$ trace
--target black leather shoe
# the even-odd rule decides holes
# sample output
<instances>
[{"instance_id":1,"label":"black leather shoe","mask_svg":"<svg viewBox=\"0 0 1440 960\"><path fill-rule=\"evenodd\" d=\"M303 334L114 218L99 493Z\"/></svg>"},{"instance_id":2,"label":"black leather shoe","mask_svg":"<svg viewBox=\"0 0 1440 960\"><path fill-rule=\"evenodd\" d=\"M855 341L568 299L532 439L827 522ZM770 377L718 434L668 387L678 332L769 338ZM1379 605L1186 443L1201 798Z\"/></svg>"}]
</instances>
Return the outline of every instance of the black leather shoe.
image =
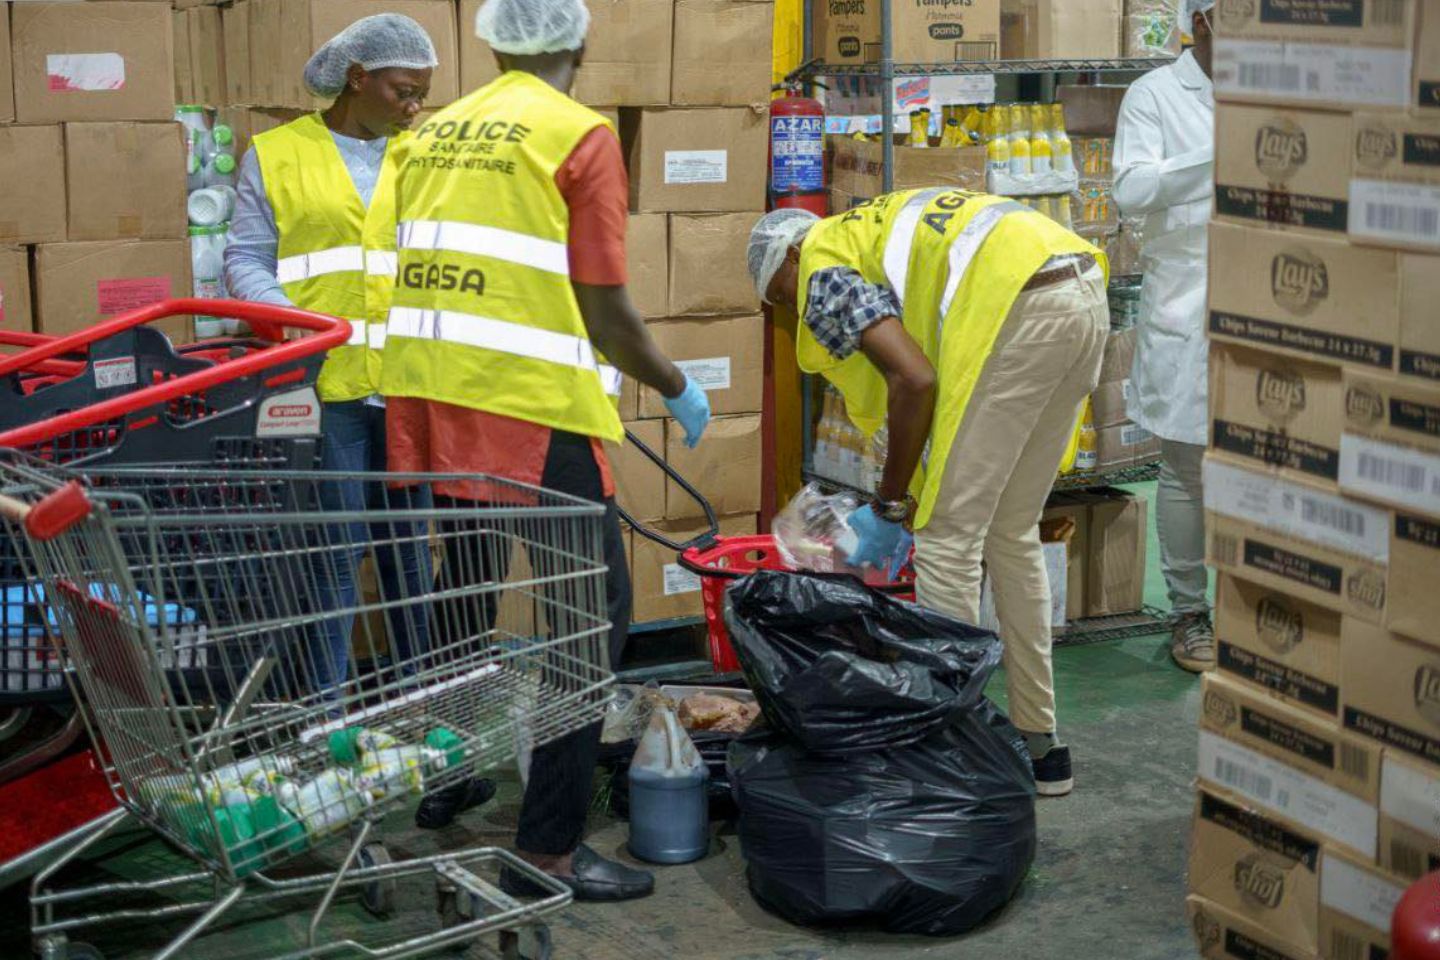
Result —
<instances>
[{"instance_id":1,"label":"black leather shoe","mask_svg":"<svg viewBox=\"0 0 1440 960\"><path fill-rule=\"evenodd\" d=\"M1044 757L1032 760L1038 793L1042 797L1058 797L1068 795L1074 788L1071 754L1068 746L1055 746L1050 749Z\"/></svg>"},{"instance_id":2,"label":"black leather shoe","mask_svg":"<svg viewBox=\"0 0 1440 960\"><path fill-rule=\"evenodd\" d=\"M488 802L496 794L496 785L492 780L472 777L465 780L426 795L422 798L415 815L416 827L429 830L441 829L448 826L463 812Z\"/></svg>"},{"instance_id":3,"label":"black leather shoe","mask_svg":"<svg viewBox=\"0 0 1440 960\"><path fill-rule=\"evenodd\" d=\"M573 876L555 876L558 881L571 889L576 901L620 901L636 899L650 895L654 888L654 874L603 857L582 843L573 854ZM516 871L506 868L501 871L498 883L504 892L515 897L547 897L550 893Z\"/></svg>"}]
</instances>

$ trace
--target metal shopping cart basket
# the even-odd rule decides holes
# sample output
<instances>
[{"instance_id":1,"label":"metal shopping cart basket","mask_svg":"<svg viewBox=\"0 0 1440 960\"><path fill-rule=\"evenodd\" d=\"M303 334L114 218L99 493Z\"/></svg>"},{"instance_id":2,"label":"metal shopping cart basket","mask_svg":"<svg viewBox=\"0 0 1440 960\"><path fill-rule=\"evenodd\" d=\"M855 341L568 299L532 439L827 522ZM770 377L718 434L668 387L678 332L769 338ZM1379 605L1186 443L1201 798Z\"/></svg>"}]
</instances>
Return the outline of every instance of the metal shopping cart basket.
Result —
<instances>
[{"instance_id":1,"label":"metal shopping cart basket","mask_svg":"<svg viewBox=\"0 0 1440 960\"><path fill-rule=\"evenodd\" d=\"M570 902L567 888L499 848L482 848L398 862L370 838L374 823L418 793L441 789L514 756L521 738L537 746L601 720L614 678L606 660L602 507L549 491L485 477L372 475L392 495L382 511L326 510L323 488L334 474L306 472L120 471L109 483L86 486L65 471L15 454L0 462L0 511L25 541L57 619L112 791L124 810L198 863L200 871L151 883L112 883L81 890L51 890L50 877L105 834L93 835L32 885L32 933L45 958L69 957L68 933L85 926L192 913L201 915L156 956L169 959L233 905L308 897L313 907L307 941L287 956L412 957L500 932L500 956L519 956L518 928L531 928L545 958L549 942L540 918ZM385 915L401 878L430 877L441 917L433 930L375 947L326 926L337 893L358 891L367 910ZM408 651L331 682L317 683L313 667L330 629L364 630L377 612L390 624L390 641L408 636ZM417 558L420 574L371 603L337 603L331 587L335 566L361 548ZM489 626L506 592L518 592L538 610L534 634L518 637ZM425 484L443 481L484 487L486 506L451 511L429 507ZM120 898L171 891L213 879L214 896L149 907L115 907ZM522 903L499 891L491 875L503 866L548 892L536 902ZM320 859L330 846L339 853L321 869L283 878L275 869L296 858ZM505 580L506 561L516 549L528 553L531 574ZM79 914L82 904L109 912Z\"/></svg>"}]
</instances>

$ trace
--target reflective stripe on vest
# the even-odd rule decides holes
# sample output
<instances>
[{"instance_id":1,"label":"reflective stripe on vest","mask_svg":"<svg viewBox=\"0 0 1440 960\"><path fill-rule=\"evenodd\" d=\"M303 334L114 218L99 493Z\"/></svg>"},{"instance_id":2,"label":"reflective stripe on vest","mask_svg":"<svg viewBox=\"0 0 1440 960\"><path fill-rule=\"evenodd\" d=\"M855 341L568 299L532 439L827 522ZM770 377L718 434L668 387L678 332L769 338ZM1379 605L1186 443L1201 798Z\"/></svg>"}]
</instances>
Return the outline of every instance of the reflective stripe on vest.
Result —
<instances>
[{"instance_id":1,"label":"reflective stripe on vest","mask_svg":"<svg viewBox=\"0 0 1440 960\"><path fill-rule=\"evenodd\" d=\"M589 340L492 318L452 311L430 310L399 306L391 308L387 330L388 335L446 342L500 352L596 372L607 395L620 396L621 376L617 369L599 361Z\"/></svg>"},{"instance_id":2,"label":"reflective stripe on vest","mask_svg":"<svg viewBox=\"0 0 1440 960\"><path fill-rule=\"evenodd\" d=\"M944 192L940 187L919 192L909 199L898 215L886 240L883 257L883 268L891 288L899 302L903 305L915 232L926 207L937 196Z\"/></svg>"},{"instance_id":3,"label":"reflective stripe on vest","mask_svg":"<svg viewBox=\"0 0 1440 960\"><path fill-rule=\"evenodd\" d=\"M566 244L500 228L450 221L408 221L400 224L398 230L398 249L406 250L448 251L486 257L569 277L569 256Z\"/></svg>"},{"instance_id":4,"label":"reflective stripe on vest","mask_svg":"<svg viewBox=\"0 0 1440 960\"><path fill-rule=\"evenodd\" d=\"M297 282L328 274L344 272L363 272L375 276L394 276L397 271L397 256L394 251L366 250L357 245L332 248L283 258L276 262L277 281L283 284Z\"/></svg>"},{"instance_id":5,"label":"reflective stripe on vest","mask_svg":"<svg viewBox=\"0 0 1440 960\"><path fill-rule=\"evenodd\" d=\"M1022 204L1011 201L986 207L973 216L950 245L948 256L948 275L938 312L938 321L942 336L944 322L952 306L961 282L967 274L984 242L999 224L1004 216L1029 209Z\"/></svg>"}]
</instances>

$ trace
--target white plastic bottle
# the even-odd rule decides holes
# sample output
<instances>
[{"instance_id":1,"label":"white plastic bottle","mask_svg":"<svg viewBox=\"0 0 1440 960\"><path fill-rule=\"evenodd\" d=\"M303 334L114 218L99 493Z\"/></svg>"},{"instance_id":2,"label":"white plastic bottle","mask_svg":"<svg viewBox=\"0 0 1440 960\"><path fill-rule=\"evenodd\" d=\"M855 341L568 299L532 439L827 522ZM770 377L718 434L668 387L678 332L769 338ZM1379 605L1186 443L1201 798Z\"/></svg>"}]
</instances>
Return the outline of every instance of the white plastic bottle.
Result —
<instances>
[{"instance_id":1,"label":"white plastic bottle","mask_svg":"<svg viewBox=\"0 0 1440 960\"><path fill-rule=\"evenodd\" d=\"M204 183L206 187L221 186L227 186L233 190L236 185L236 160L232 154L220 153L213 156L210 161L204 167Z\"/></svg>"},{"instance_id":2,"label":"white plastic bottle","mask_svg":"<svg viewBox=\"0 0 1440 960\"><path fill-rule=\"evenodd\" d=\"M191 149L187 154L187 175L186 180L187 192L192 194L204 187L204 178L202 161L198 151Z\"/></svg>"},{"instance_id":3,"label":"white plastic bottle","mask_svg":"<svg viewBox=\"0 0 1440 960\"><path fill-rule=\"evenodd\" d=\"M207 165L211 163L215 157L222 154L234 156L235 152L235 140L233 130L229 125L217 122L206 134L202 142L203 160Z\"/></svg>"},{"instance_id":4,"label":"white plastic bottle","mask_svg":"<svg viewBox=\"0 0 1440 960\"><path fill-rule=\"evenodd\" d=\"M226 230L225 226L191 226L189 230L191 250L194 296L205 299L220 299L223 295L224 250ZM201 339L223 336L227 331L225 319L217 317L197 315L194 319L196 338Z\"/></svg>"},{"instance_id":5,"label":"white plastic bottle","mask_svg":"<svg viewBox=\"0 0 1440 960\"><path fill-rule=\"evenodd\" d=\"M191 225L198 227L210 227L217 226L228 221L233 213L236 195L232 187L206 187L192 192L187 199L187 214Z\"/></svg>"}]
</instances>

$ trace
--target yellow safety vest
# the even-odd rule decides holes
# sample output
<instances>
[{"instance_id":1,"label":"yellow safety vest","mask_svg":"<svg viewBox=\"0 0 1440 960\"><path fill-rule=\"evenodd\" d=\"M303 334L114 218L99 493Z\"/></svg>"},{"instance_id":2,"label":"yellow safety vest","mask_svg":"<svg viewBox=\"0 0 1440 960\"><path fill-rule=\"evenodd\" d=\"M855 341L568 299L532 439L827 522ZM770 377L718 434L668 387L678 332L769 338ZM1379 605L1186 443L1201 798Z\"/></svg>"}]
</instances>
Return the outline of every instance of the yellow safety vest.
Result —
<instances>
[{"instance_id":1,"label":"yellow safety vest","mask_svg":"<svg viewBox=\"0 0 1440 960\"><path fill-rule=\"evenodd\" d=\"M603 362L591 344L570 281L568 252L569 210L554 180L558 169L587 134L608 121L531 74L513 70L437 113L418 129L397 163L399 275L388 325L381 384L384 395L415 397L445 402L618 442L624 434L612 396L619 396L620 373Z\"/></svg>"},{"instance_id":2,"label":"yellow safety vest","mask_svg":"<svg viewBox=\"0 0 1440 960\"><path fill-rule=\"evenodd\" d=\"M329 351L317 382L320 399L327 402L349 401L369 396L379 391L381 355L395 272L395 209L393 153L406 134L390 139L369 207L362 201L332 135L318 112L255 136L254 144L266 192L275 216L278 234L277 277L285 293L297 307L350 320L353 329L348 344Z\"/></svg>"},{"instance_id":3,"label":"yellow safety vest","mask_svg":"<svg viewBox=\"0 0 1440 960\"><path fill-rule=\"evenodd\" d=\"M801 247L798 310L804 317L810 276L817 270L838 266L856 270L869 283L889 285L902 300L903 324L938 372L938 396L927 452L909 487L918 502L916 527L923 527L930 520L953 442L981 372L1008 313L1027 281L1054 255L1074 253L1094 255L1108 275L1108 263L1102 252L1045 216L1007 198L955 190L932 189L896 192L816 224ZM886 422L888 389L880 371L860 351L838 362L802 323L797 342L797 361L805 372L822 374L842 392L850 419L868 437Z\"/></svg>"}]
</instances>

